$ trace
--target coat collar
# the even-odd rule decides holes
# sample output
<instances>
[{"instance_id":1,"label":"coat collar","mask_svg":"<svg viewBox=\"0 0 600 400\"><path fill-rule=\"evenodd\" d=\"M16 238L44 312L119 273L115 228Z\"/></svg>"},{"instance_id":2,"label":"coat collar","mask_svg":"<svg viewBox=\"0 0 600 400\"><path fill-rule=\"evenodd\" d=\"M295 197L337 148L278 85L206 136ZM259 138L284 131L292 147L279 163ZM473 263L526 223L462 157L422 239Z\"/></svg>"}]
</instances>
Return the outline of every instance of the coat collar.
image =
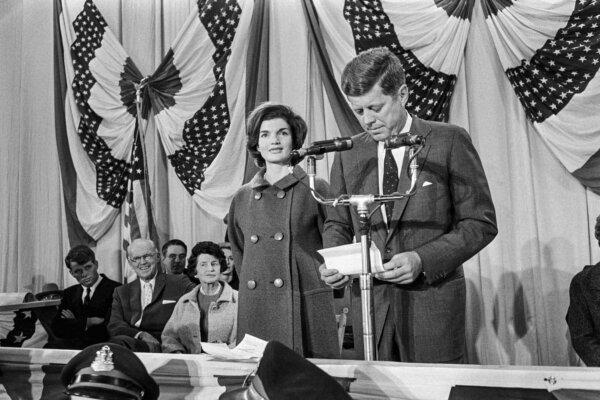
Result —
<instances>
[{"instance_id":1,"label":"coat collar","mask_svg":"<svg viewBox=\"0 0 600 400\"><path fill-rule=\"evenodd\" d=\"M305 172L300 166L296 165L293 169L292 173L285 176L281 179L273 184L272 186L279 188L277 189L285 190L294 185L306 176ZM266 170L265 168L261 168L255 175L250 182L252 189L259 191L263 190L271 185L264 177Z\"/></svg>"},{"instance_id":2,"label":"coat collar","mask_svg":"<svg viewBox=\"0 0 600 400\"><path fill-rule=\"evenodd\" d=\"M223 286L223 291L222 289L221 294L217 300L217 303L226 302L234 302L234 289L228 284L224 282L220 282ZM197 285L193 290L187 293L180 298L182 303L188 302L192 302L197 303L198 294L200 289L200 285Z\"/></svg>"}]
</instances>

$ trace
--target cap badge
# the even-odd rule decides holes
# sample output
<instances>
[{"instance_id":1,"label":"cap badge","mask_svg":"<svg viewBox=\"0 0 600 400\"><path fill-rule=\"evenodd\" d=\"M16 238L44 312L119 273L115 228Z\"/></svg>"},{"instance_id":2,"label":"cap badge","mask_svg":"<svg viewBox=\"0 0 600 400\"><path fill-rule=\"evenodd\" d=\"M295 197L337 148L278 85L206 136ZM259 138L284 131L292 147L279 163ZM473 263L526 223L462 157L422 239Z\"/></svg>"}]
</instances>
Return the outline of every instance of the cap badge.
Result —
<instances>
[{"instance_id":1,"label":"cap badge","mask_svg":"<svg viewBox=\"0 0 600 400\"><path fill-rule=\"evenodd\" d=\"M108 345L104 345L101 349L96 352L96 359L92 362L91 367L95 372L102 371L112 371L114 368L113 357L113 353Z\"/></svg>"}]
</instances>

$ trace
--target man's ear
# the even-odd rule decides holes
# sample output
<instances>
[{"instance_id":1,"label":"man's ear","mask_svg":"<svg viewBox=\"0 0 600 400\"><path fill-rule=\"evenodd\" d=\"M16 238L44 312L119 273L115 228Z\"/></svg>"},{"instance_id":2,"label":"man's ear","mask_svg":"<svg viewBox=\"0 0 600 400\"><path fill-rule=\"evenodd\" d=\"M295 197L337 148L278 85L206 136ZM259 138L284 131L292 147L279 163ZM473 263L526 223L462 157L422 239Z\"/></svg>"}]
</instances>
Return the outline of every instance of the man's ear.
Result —
<instances>
[{"instance_id":1,"label":"man's ear","mask_svg":"<svg viewBox=\"0 0 600 400\"><path fill-rule=\"evenodd\" d=\"M408 87L405 82L405 84L401 85L399 89L398 90L398 94L402 103L403 106L407 103L410 91L409 91Z\"/></svg>"}]
</instances>

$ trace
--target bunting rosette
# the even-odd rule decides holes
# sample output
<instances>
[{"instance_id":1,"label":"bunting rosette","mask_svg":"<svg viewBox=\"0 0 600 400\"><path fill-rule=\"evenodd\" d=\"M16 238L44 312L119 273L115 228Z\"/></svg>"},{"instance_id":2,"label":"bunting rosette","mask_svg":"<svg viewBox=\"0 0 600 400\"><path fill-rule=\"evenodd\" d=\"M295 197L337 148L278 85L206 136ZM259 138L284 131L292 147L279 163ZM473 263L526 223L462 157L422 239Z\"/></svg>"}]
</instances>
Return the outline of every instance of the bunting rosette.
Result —
<instances>
[{"instance_id":1,"label":"bunting rosette","mask_svg":"<svg viewBox=\"0 0 600 400\"><path fill-rule=\"evenodd\" d=\"M600 195L600 79L597 72L600 67L600 3L596 1L550 0L524 0L516 1L484 0L483 5L487 25L506 74L533 127L568 171L594 192Z\"/></svg>"},{"instance_id":2,"label":"bunting rosette","mask_svg":"<svg viewBox=\"0 0 600 400\"><path fill-rule=\"evenodd\" d=\"M92 239L98 239L111 227L120 210L124 210L123 227L124 248L135 237L156 238L147 172L144 138L148 134L158 134L177 177L199 206L209 214L221 219L226 214L230 200L243 181L245 162L245 89L247 40L254 3L249 0L200 0L191 12L156 71L147 77L143 75L121 45L92 0L70 1L62 0L59 18L65 80L68 84L65 95L65 131L68 147L61 152L69 162L61 160L61 167L73 170L72 179L63 179L69 212L74 214L73 218ZM154 118L158 133L146 131L150 118Z\"/></svg>"}]
</instances>

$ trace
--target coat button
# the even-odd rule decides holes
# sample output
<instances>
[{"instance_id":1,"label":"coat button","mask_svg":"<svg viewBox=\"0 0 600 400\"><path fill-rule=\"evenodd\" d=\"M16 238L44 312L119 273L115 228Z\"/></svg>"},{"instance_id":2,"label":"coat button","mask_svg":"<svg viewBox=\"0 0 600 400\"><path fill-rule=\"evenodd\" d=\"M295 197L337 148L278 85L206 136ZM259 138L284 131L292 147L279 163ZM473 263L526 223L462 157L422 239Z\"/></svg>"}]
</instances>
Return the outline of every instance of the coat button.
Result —
<instances>
[{"instance_id":1,"label":"coat button","mask_svg":"<svg viewBox=\"0 0 600 400\"><path fill-rule=\"evenodd\" d=\"M389 254L389 252L390 254L392 250L390 249L392 248L386 247L385 252Z\"/></svg>"},{"instance_id":2,"label":"coat button","mask_svg":"<svg viewBox=\"0 0 600 400\"><path fill-rule=\"evenodd\" d=\"M276 279L275 279L273 283L274 283L274 286L280 288L282 287L284 283L282 279L278 278Z\"/></svg>"},{"instance_id":3,"label":"coat button","mask_svg":"<svg viewBox=\"0 0 600 400\"><path fill-rule=\"evenodd\" d=\"M258 192L254 194L254 198L257 200L260 200L262 196L262 193Z\"/></svg>"},{"instance_id":4,"label":"coat button","mask_svg":"<svg viewBox=\"0 0 600 400\"><path fill-rule=\"evenodd\" d=\"M257 243L259 239L258 235L252 235L250 238L251 242L253 243Z\"/></svg>"},{"instance_id":5,"label":"coat button","mask_svg":"<svg viewBox=\"0 0 600 400\"><path fill-rule=\"evenodd\" d=\"M284 198L286 194L285 195L285 191L281 190L277 192L277 197L281 199L283 199Z\"/></svg>"},{"instance_id":6,"label":"coat button","mask_svg":"<svg viewBox=\"0 0 600 400\"><path fill-rule=\"evenodd\" d=\"M282 240L284 236L282 232L276 232L274 236L274 239L278 241L281 241Z\"/></svg>"},{"instance_id":7,"label":"coat button","mask_svg":"<svg viewBox=\"0 0 600 400\"><path fill-rule=\"evenodd\" d=\"M253 280L249 280L247 283L247 285L248 289L252 290L256 288L256 282Z\"/></svg>"}]
</instances>

